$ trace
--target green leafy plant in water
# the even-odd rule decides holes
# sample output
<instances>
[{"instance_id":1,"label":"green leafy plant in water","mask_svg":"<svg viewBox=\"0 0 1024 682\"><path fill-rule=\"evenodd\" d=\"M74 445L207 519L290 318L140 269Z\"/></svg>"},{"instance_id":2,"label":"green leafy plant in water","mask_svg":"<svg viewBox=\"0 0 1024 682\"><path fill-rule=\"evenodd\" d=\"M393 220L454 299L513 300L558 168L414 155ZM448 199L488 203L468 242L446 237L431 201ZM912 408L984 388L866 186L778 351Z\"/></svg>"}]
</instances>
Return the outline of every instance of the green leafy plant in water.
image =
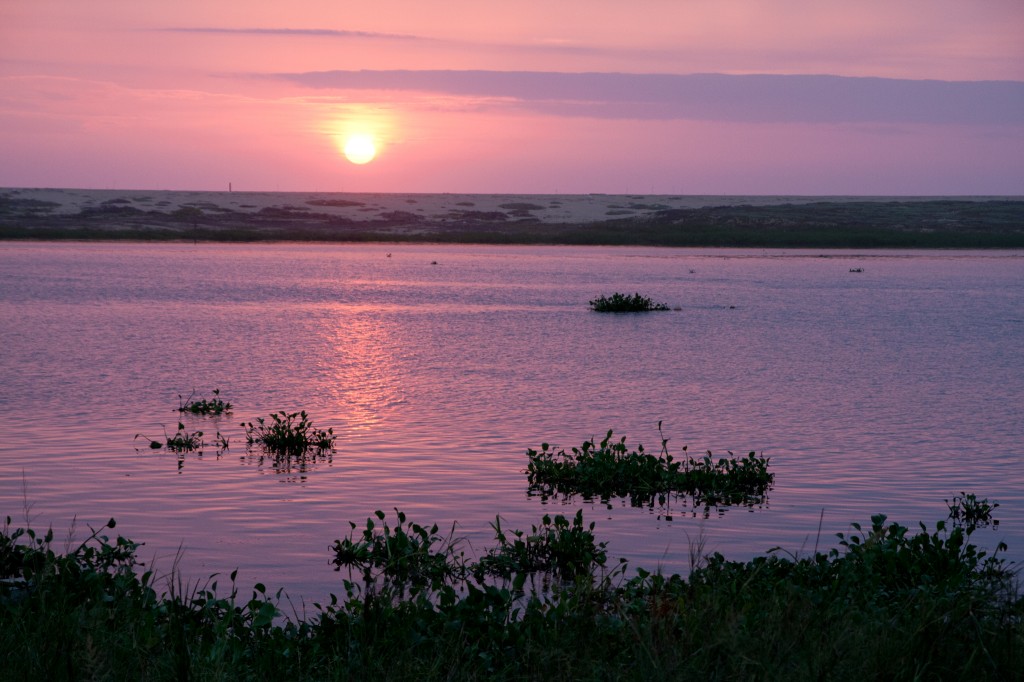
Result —
<instances>
[{"instance_id":1,"label":"green leafy plant in water","mask_svg":"<svg viewBox=\"0 0 1024 682\"><path fill-rule=\"evenodd\" d=\"M696 585L741 581L753 594L762 589L773 589L784 581L788 586L820 593L838 607L844 604L883 606L903 605L910 607L934 598L951 603L965 596L967 606L976 599L999 602L1016 589L1016 572L997 555L1008 548L1000 541L992 555L969 541L978 526L963 526L947 524L954 519L952 510L948 519L936 522L934 532L919 522L920 531L915 533L899 523L889 523L885 514L872 515L869 530L858 523L851 523L852 533L836 533L839 547L808 557L781 557L773 554L744 563L727 561L717 552L707 558L707 565L691 574L690 583ZM974 498L979 505L999 506Z\"/></svg>"},{"instance_id":2,"label":"green leafy plant in water","mask_svg":"<svg viewBox=\"0 0 1024 682\"><path fill-rule=\"evenodd\" d=\"M768 470L769 459L751 452L745 457L714 458L710 451L699 460L689 456L677 461L667 450L667 439L662 438L662 450L656 455L646 452L642 445L630 452L625 437L613 441L613 431L609 430L603 440L597 443L592 439L569 451L552 449L548 443L542 443L540 450L528 449L527 475L531 492L545 496L554 495L596 497L606 501L613 497L628 497L634 506L648 504L669 494L691 494L696 502L705 506L761 503L775 478Z\"/></svg>"},{"instance_id":3,"label":"green leafy plant in water","mask_svg":"<svg viewBox=\"0 0 1024 682\"><path fill-rule=\"evenodd\" d=\"M198 415L220 415L233 409L231 403L227 402L220 398L220 393L219 389L213 389L213 398L208 400L204 398L197 400L193 399L195 391L184 401L179 393L179 412L186 412Z\"/></svg>"},{"instance_id":4,"label":"green leafy plant in water","mask_svg":"<svg viewBox=\"0 0 1024 682\"><path fill-rule=\"evenodd\" d=\"M364 529L357 534L355 524L350 522L351 531L348 537L335 541L333 547L335 571L344 568L362 571L365 583L370 587L379 577L387 586L396 587L403 595L407 586L415 590L427 587L437 591L441 586L466 578L466 568L463 555L459 550L460 541L454 538L454 526L448 536L440 536L437 524L428 527L407 521L407 516L396 508L397 524L391 526L385 520L384 511L375 511L376 522L373 517L368 518Z\"/></svg>"},{"instance_id":5,"label":"green leafy plant in water","mask_svg":"<svg viewBox=\"0 0 1024 682\"><path fill-rule=\"evenodd\" d=\"M888 523L885 514L871 516L871 528L865 532L857 522L850 525L857 532L846 535L838 532L839 545L846 550L831 549L830 557L835 561L841 559L843 568L851 567L858 579L869 581L887 594L927 591L939 594L990 586L993 578L1002 577L1003 564L997 555L1008 547L1000 541L992 557L968 541L978 525L961 526L938 521L934 532L929 532L924 523L919 524L920 532L910 535L908 527L895 523Z\"/></svg>"},{"instance_id":6,"label":"green leafy plant in water","mask_svg":"<svg viewBox=\"0 0 1024 682\"><path fill-rule=\"evenodd\" d=\"M517 530L507 533L502 529L500 516L491 525L499 546L489 549L474 567L475 574L509 578L515 575L524 576L531 573L546 573L565 581L572 581L580 577L593 576L596 570L605 565L607 559L606 542L597 543L593 532L595 524L584 525L582 510L578 510L572 521L561 515L544 515L540 525L532 525L530 534Z\"/></svg>"},{"instance_id":7,"label":"green leafy plant in water","mask_svg":"<svg viewBox=\"0 0 1024 682\"><path fill-rule=\"evenodd\" d=\"M649 298L637 293L631 296L616 292L609 296L601 296L589 302L591 309L597 312L640 312L669 310L668 305L661 303L655 303Z\"/></svg>"},{"instance_id":8,"label":"green leafy plant in water","mask_svg":"<svg viewBox=\"0 0 1024 682\"><path fill-rule=\"evenodd\" d=\"M128 666L135 677L150 659L179 657L176 675L173 668L163 669L154 679L180 679L188 664L186 650L202 649L205 662L230 660L270 632L279 612L259 582L255 585L252 600L239 601L233 572L230 597L217 596L217 582L205 588L184 588L169 577L167 591L161 596L154 587L154 572L136 558L141 544L119 536L112 540L102 533L117 526L113 518L75 546L69 538L62 553L53 549L53 529L40 536L30 527L11 530L8 516L0 537L0 621L42 624L43 630L21 635L31 649L41 654L44 641L56 639L62 644L42 656L24 657L17 665L22 672L10 679L42 679L92 677L114 679Z\"/></svg>"},{"instance_id":9,"label":"green leafy plant in water","mask_svg":"<svg viewBox=\"0 0 1024 682\"><path fill-rule=\"evenodd\" d=\"M976 495L962 492L958 496L954 496L952 500L945 501L949 511L949 520L956 526L962 526L972 530L978 527L984 527L989 525L998 526L999 521L992 516L993 512L1000 506L998 502L990 502L986 499L977 499Z\"/></svg>"},{"instance_id":10,"label":"green leafy plant in water","mask_svg":"<svg viewBox=\"0 0 1024 682\"><path fill-rule=\"evenodd\" d=\"M117 572L128 571L139 565L134 556L140 544L119 537L113 545L102 533L106 529L116 528L116 521L111 518L98 530L90 528L90 535L75 548L59 556L51 547L54 537L52 528L40 536L33 528L20 528L10 531L11 519L8 515L5 522L4 530L0 537L0 578L20 577L27 583L34 583L57 574L70 572L73 566L77 574L83 571Z\"/></svg>"},{"instance_id":11,"label":"green leafy plant in water","mask_svg":"<svg viewBox=\"0 0 1024 682\"><path fill-rule=\"evenodd\" d=\"M214 443L220 453L229 449L229 438L225 436L218 431L214 439Z\"/></svg>"},{"instance_id":12,"label":"green leafy plant in water","mask_svg":"<svg viewBox=\"0 0 1024 682\"><path fill-rule=\"evenodd\" d=\"M250 447L258 446L277 457L303 457L310 452L330 450L334 448L335 438L332 427L325 430L315 428L305 411L294 413L281 412L270 414L269 419L257 418L255 422L241 423L245 430L247 443Z\"/></svg>"},{"instance_id":13,"label":"green leafy plant in water","mask_svg":"<svg viewBox=\"0 0 1024 682\"><path fill-rule=\"evenodd\" d=\"M186 430L183 423L178 422L177 431L172 435L168 435L165 428L164 438L164 442L160 442L142 434L136 434L134 439L143 438L149 441L149 448L154 449L158 449L165 447L170 451L180 453L196 451L202 449L204 445L202 431L198 431L190 433Z\"/></svg>"}]
</instances>

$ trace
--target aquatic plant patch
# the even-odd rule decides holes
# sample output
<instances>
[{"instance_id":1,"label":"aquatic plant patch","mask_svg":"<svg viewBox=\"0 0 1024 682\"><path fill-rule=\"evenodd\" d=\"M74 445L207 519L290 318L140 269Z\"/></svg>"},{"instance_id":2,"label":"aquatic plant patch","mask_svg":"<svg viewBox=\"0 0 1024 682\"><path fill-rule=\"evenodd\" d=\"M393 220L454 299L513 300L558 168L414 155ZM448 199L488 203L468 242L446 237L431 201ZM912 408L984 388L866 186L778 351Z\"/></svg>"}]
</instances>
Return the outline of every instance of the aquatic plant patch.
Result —
<instances>
[{"instance_id":1,"label":"aquatic plant patch","mask_svg":"<svg viewBox=\"0 0 1024 682\"><path fill-rule=\"evenodd\" d=\"M498 546L488 550L474 567L474 573L479 576L494 576L508 578L536 573L544 573L565 581L572 581L583 576L591 576L607 562L607 542L596 542L593 521L588 525L584 524L582 510L578 510L571 521L562 515L544 515L539 525L532 525L529 534L519 530L507 532L502 529L500 516L492 524Z\"/></svg>"},{"instance_id":2,"label":"aquatic plant patch","mask_svg":"<svg viewBox=\"0 0 1024 682\"><path fill-rule=\"evenodd\" d=\"M778 549L748 562L730 562L717 552L706 558L706 565L692 573L689 580L692 586L707 586L713 589L722 582L733 584L738 579L755 592L783 582L803 590L829 594L837 602L874 608L899 604L915 607L926 598L955 601L958 597L980 598L993 604L1014 605L1017 569L998 556L1008 548L1000 541L991 555L969 540L982 524L966 527L951 524L952 516L937 522L933 532L920 522L919 531L912 533L910 528L887 520L884 514L872 515L869 530L857 522L851 523L852 533L837 533L838 547L806 557L780 555ZM985 524L995 523L991 515L984 515ZM1021 609L1024 603L1017 599L1015 607Z\"/></svg>"},{"instance_id":3,"label":"aquatic plant patch","mask_svg":"<svg viewBox=\"0 0 1024 682\"><path fill-rule=\"evenodd\" d=\"M989 525L998 526L999 521L993 518L992 514L999 505L999 502L990 502L986 499L979 500L976 495L962 492L950 500L945 501L949 511L949 519L954 525L972 529Z\"/></svg>"},{"instance_id":4,"label":"aquatic plant patch","mask_svg":"<svg viewBox=\"0 0 1024 682\"><path fill-rule=\"evenodd\" d=\"M178 453L193 452L204 448L203 431L189 433L182 422L178 422L176 432L172 435L168 435L165 430L163 442L151 438L140 433L135 435L134 439L143 438L149 441L149 448L158 449L165 447L170 451ZM219 441L222 437L218 432L217 437Z\"/></svg>"},{"instance_id":5,"label":"aquatic plant patch","mask_svg":"<svg viewBox=\"0 0 1024 682\"><path fill-rule=\"evenodd\" d=\"M625 436L614 442L611 429L600 443L588 440L568 451L554 449L547 443L542 443L540 450L527 449L527 473L530 492L544 496L564 496L581 495L588 498L598 498L606 502L613 497L626 497L636 506L649 504L657 497L673 493L692 494L695 503L707 506L763 503L775 476L768 469L769 459L751 452L745 457L714 458L711 452L698 459L686 456L680 461L667 452L667 440L663 439L661 452L656 455L646 452L641 444L632 452L627 446Z\"/></svg>"},{"instance_id":6,"label":"aquatic plant patch","mask_svg":"<svg viewBox=\"0 0 1024 682\"><path fill-rule=\"evenodd\" d=\"M409 521L404 513L396 508L397 524L391 525L379 509L360 531L352 522L350 535L332 544L334 570L346 569L362 573L362 596L403 598L407 595L422 595L430 599L450 601L478 589L497 589L507 595L524 595L526 579L540 575L539 587L534 583L532 594L536 596L550 590L553 579L565 585L581 580L590 583L605 565L607 557L606 543L595 541L594 523L585 524L581 509L571 520L562 515L547 515L528 532L502 530L500 515L492 525L498 545L485 551L478 561L470 561L463 550L463 541L456 537L454 523L447 535L440 534L437 524L427 527ZM346 593L350 599L360 590L354 582L345 581Z\"/></svg>"},{"instance_id":7,"label":"aquatic plant patch","mask_svg":"<svg viewBox=\"0 0 1024 682\"><path fill-rule=\"evenodd\" d=\"M629 295L616 292L609 296L601 296L589 302L591 309L597 312L633 312L664 311L669 310L668 305L661 303L656 303L650 298L637 293Z\"/></svg>"},{"instance_id":8,"label":"aquatic plant patch","mask_svg":"<svg viewBox=\"0 0 1024 682\"><path fill-rule=\"evenodd\" d=\"M204 398L200 399L194 399L194 391L188 398L183 400L181 395L179 395L179 412L186 412L198 415L212 415L216 416L228 412L232 409L231 403L225 401L221 398L219 389L214 389L212 398L208 400Z\"/></svg>"},{"instance_id":9,"label":"aquatic plant patch","mask_svg":"<svg viewBox=\"0 0 1024 682\"><path fill-rule=\"evenodd\" d=\"M294 413L281 412L270 414L269 418L257 418L255 422L241 423L245 430L247 444L251 447L260 447L270 454L283 457L302 457L309 453L334 449L335 438L332 427L325 430L316 428L305 411Z\"/></svg>"},{"instance_id":10,"label":"aquatic plant patch","mask_svg":"<svg viewBox=\"0 0 1024 682\"><path fill-rule=\"evenodd\" d=\"M367 519L364 529L356 534L356 524L350 523L351 531L348 537L336 541L332 546L334 570L353 569L361 571L366 585L373 585L378 578L404 589L407 584L411 588L430 586L436 591L442 585L465 579L466 572L464 556L459 549L460 542L454 537L454 526L447 536L440 535L437 524L427 527L408 521L405 513L395 508L397 523L392 526L387 523L385 513L377 509L374 516Z\"/></svg>"}]
</instances>

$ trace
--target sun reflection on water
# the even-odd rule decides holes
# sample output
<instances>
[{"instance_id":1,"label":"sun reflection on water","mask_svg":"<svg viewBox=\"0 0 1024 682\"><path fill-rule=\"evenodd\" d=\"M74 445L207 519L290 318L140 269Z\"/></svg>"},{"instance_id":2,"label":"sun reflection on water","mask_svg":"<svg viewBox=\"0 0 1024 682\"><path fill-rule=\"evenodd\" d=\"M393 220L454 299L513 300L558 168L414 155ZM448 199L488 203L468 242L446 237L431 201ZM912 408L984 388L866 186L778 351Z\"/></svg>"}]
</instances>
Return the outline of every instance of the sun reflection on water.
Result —
<instances>
[{"instance_id":1,"label":"sun reflection on water","mask_svg":"<svg viewBox=\"0 0 1024 682\"><path fill-rule=\"evenodd\" d=\"M327 365L321 368L329 379L325 388L336 410L335 419L341 419L350 431L367 431L379 424L390 409L404 402L405 398L391 332L389 325L394 323L368 309L348 307L337 311L325 324L324 333L335 352L324 355L321 361Z\"/></svg>"}]
</instances>

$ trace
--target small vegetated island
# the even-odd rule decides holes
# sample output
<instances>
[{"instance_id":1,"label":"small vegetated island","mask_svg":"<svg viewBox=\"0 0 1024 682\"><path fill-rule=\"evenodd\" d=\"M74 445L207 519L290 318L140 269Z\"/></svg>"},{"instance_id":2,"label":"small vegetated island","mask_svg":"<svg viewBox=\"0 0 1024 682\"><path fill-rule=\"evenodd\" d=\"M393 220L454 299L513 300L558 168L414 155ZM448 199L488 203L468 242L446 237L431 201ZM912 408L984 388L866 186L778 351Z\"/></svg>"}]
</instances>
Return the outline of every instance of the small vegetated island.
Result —
<instances>
[{"instance_id":1,"label":"small vegetated island","mask_svg":"<svg viewBox=\"0 0 1024 682\"><path fill-rule=\"evenodd\" d=\"M267 418L259 417L254 421L240 424L245 430L247 444L251 447L256 446L275 456L285 458L302 458L313 452L323 452L333 449L336 437L333 432L333 428L322 429L316 428L305 411L290 413L281 411L272 414Z\"/></svg>"},{"instance_id":2,"label":"small vegetated island","mask_svg":"<svg viewBox=\"0 0 1024 682\"><path fill-rule=\"evenodd\" d=\"M188 398L184 399L179 395L179 412L207 416L209 415L218 416L231 411L232 407L231 403L225 401L221 398L219 389L214 389L212 398L208 399L195 397L195 391L190 394Z\"/></svg>"},{"instance_id":3,"label":"small vegetated island","mask_svg":"<svg viewBox=\"0 0 1024 682\"><path fill-rule=\"evenodd\" d=\"M244 422L240 425L245 429L245 438L251 463L261 466L268 461L275 472L305 474L316 463L322 461L332 462L336 438L332 426L326 429L316 428L306 411L294 412L279 411L266 418L260 417L253 422Z\"/></svg>"},{"instance_id":4,"label":"small vegetated island","mask_svg":"<svg viewBox=\"0 0 1024 682\"><path fill-rule=\"evenodd\" d=\"M609 296L601 296L589 302L590 308L596 312L635 312L666 311L670 308L665 303L656 303L650 298L637 293L629 295L616 292Z\"/></svg>"},{"instance_id":5,"label":"small vegetated island","mask_svg":"<svg viewBox=\"0 0 1024 682\"><path fill-rule=\"evenodd\" d=\"M687 447L683 447L684 459L678 460L668 452L668 439L662 439L661 450L657 455L645 451L642 445L632 450L626 445L626 438L614 439L611 429L598 444L592 438L567 452L543 442L539 450L529 449L527 472L530 493L545 498L560 497L566 500L578 495L586 499L599 499L606 503L613 497L628 498L633 506L652 505L656 501L663 506L670 495L692 495L694 505L703 507L739 505L751 506L763 502L774 480L774 474L768 471L769 459L751 452L745 457L734 456L715 458L710 451L700 458L686 456Z\"/></svg>"}]
</instances>

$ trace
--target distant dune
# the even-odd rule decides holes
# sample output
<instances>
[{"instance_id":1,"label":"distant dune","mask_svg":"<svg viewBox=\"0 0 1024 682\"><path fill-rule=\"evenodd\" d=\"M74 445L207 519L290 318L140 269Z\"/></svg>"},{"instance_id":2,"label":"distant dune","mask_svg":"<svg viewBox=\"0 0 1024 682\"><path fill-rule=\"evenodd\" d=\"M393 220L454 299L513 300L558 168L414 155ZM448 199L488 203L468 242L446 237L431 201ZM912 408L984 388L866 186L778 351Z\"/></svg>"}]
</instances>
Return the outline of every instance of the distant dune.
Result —
<instances>
[{"instance_id":1,"label":"distant dune","mask_svg":"<svg viewBox=\"0 0 1024 682\"><path fill-rule=\"evenodd\" d=\"M1024 248L1024 197L818 197L770 196L382 194L42 189L0 189L0 239L105 239L255 241L277 240L669 245L673 246L894 247Z\"/></svg>"}]
</instances>

